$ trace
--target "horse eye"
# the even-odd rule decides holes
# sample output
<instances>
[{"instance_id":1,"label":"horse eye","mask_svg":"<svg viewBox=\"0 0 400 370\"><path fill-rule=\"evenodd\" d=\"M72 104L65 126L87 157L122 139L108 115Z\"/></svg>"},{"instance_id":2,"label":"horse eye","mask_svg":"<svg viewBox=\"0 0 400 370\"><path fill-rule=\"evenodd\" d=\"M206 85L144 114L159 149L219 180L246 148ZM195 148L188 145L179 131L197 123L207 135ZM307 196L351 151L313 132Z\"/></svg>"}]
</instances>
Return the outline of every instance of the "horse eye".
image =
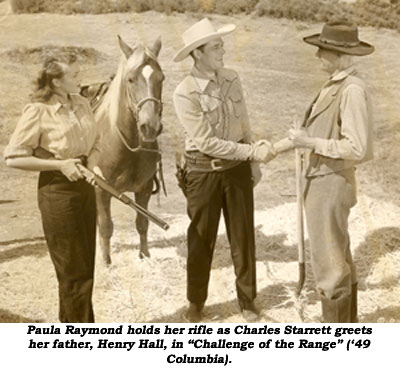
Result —
<instances>
[{"instance_id":1,"label":"horse eye","mask_svg":"<svg viewBox=\"0 0 400 370\"><path fill-rule=\"evenodd\" d=\"M132 77L128 79L129 83L134 83L135 82L134 77L133 79Z\"/></svg>"}]
</instances>

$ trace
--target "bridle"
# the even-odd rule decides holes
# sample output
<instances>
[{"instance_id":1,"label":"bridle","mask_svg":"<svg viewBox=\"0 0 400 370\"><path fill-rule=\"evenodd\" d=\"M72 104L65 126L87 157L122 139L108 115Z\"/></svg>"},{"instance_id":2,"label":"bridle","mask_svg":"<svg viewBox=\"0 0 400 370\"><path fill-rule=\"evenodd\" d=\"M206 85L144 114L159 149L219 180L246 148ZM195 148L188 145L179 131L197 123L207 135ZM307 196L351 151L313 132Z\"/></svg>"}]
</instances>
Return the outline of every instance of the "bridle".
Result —
<instances>
[{"instance_id":1,"label":"bridle","mask_svg":"<svg viewBox=\"0 0 400 370\"><path fill-rule=\"evenodd\" d=\"M151 101L155 102L158 106L160 114L161 114L163 104L161 100L156 98L152 96L148 96L142 99L138 102L132 93L131 89L127 89L128 93L129 108L136 121L138 121L138 116L141 109L144 105L146 103L150 101Z\"/></svg>"},{"instance_id":2,"label":"bridle","mask_svg":"<svg viewBox=\"0 0 400 370\"><path fill-rule=\"evenodd\" d=\"M147 96L139 101L137 101L130 88L127 88L128 99L129 109L136 122L139 122L139 113L143 106L148 102L155 102L159 109L159 113L161 117L163 104L161 100L155 97L151 96ZM140 142L138 147L132 147L130 146L117 125L115 125L116 130L121 141L124 144L125 148L131 152L145 151L148 152L157 153L161 155L161 151L158 149L145 148L140 145ZM143 142L148 143L153 143L157 141L157 137L155 140L146 140L142 139ZM161 125L160 132L157 133L156 138L162 130L162 123Z\"/></svg>"}]
</instances>

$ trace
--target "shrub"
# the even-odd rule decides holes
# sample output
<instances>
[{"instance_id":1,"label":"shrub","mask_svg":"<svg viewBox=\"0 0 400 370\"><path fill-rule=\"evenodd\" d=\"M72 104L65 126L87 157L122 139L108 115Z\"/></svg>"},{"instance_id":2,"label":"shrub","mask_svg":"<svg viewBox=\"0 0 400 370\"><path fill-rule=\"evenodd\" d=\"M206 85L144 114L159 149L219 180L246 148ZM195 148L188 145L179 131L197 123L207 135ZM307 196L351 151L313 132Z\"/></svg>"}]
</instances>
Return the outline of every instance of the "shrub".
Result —
<instances>
[{"instance_id":1,"label":"shrub","mask_svg":"<svg viewBox=\"0 0 400 370\"><path fill-rule=\"evenodd\" d=\"M248 14L254 11L255 7L259 1L257 0L215 0L215 12L221 14L233 14L244 13Z\"/></svg>"},{"instance_id":2,"label":"shrub","mask_svg":"<svg viewBox=\"0 0 400 370\"><path fill-rule=\"evenodd\" d=\"M48 57L53 56L57 57L69 63L76 61L87 64L95 64L106 59L106 55L96 49L89 47L65 46L58 46L50 44L32 48L26 47L20 47L5 51L0 53L0 57L4 57L9 61L20 64L42 64Z\"/></svg>"},{"instance_id":3,"label":"shrub","mask_svg":"<svg viewBox=\"0 0 400 370\"><path fill-rule=\"evenodd\" d=\"M325 22L329 20L341 20L346 19L361 25L392 28L400 30L400 0L360 0L352 4L344 3L338 0L306 0L302 1L296 0L194 0L190 1L180 0L8 0L15 7L17 12L32 13L44 12L69 14L78 13L88 13L95 14L117 12L142 12L150 10L167 13L176 12L187 12L233 14L254 12L260 16L267 16L279 18L286 18L310 22Z\"/></svg>"},{"instance_id":4,"label":"shrub","mask_svg":"<svg viewBox=\"0 0 400 370\"><path fill-rule=\"evenodd\" d=\"M256 7L256 14L260 16L268 16L293 19L310 22L322 22L338 20L345 20L352 21L358 25L393 28L400 30L400 0L364 0L349 4L336 0L307 0L307 6L302 2L294 0L260 0Z\"/></svg>"},{"instance_id":5,"label":"shrub","mask_svg":"<svg viewBox=\"0 0 400 370\"><path fill-rule=\"evenodd\" d=\"M260 16L271 15L275 17L294 19L303 21L324 22L334 19L342 19L347 17L345 9L345 5L336 0L327 1L321 0L307 0L307 4L294 0L260 0L256 7L256 14Z\"/></svg>"},{"instance_id":6,"label":"shrub","mask_svg":"<svg viewBox=\"0 0 400 370\"><path fill-rule=\"evenodd\" d=\"M42 13L40 12L55 13L68 14L81 13L98 14L114 12L120 12L135 11L134 7L136 2L135 0L8 0L20 3L16 12L23 13Z\"/></svg>"}]
</instances>

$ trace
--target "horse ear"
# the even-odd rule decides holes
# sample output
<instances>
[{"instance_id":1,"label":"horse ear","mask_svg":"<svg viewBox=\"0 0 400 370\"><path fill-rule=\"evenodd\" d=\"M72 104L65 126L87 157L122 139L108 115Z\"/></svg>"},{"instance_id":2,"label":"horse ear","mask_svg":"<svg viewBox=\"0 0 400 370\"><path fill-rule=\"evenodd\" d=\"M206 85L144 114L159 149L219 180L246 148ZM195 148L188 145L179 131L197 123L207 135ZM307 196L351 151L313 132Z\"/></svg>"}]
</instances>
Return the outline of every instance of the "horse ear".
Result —
<instances>
[{"instance_id":1,"label":"horse ear","mask_svg":"<svg viewBox=\"0 0 400 370\"><path fill-rule=\"evenodd\" d=\"M158 57L160 50L162 45L161 36L159 36L154 43L154 44L151 49L152 52Z\"/></svg>"},{"instance_id":2,"label":"horse ear","mask_svg":"<svg viewBox=\"0 0 400 370\"><path fill-rule=\"evenodd\" d=\"M124 42L120 36L121 35L117 35L119 43L120 48L126 57L128 59L133 53L133 49L128 45Z\"/></svg>"}]
</instances>

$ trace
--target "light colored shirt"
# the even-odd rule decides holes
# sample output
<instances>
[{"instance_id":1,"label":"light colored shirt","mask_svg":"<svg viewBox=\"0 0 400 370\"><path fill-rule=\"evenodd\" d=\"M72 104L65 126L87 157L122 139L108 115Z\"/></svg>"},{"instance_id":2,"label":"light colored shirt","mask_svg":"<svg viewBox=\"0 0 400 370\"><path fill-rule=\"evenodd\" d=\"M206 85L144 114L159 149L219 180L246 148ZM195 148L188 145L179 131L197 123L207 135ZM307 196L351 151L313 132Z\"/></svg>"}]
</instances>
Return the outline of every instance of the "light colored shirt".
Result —
<instances>
[{"instance_id":1,"label":"light colored shirt","mask_svg":"<svg viewBox=\"0 0 400 370\"><path fill-rule=\"evenodd\" d=\"M19 157L27 157L35 155L35 150L40 148L49 152L57 159L65 159L74 158L83 155L88 156L98 150L99 135L91 108L87 100L79 95L75 94L71 94L72 110L68 109L59 102L54 95L47 103L41 103L37 102L29 104L25 107L21 116L6 148L4 154L5 159Z\"/></svg>"},{"instance_id":2,"label":"light colored shirt","mask_svg":"<svg viewBox=\"0 0 400 370\"><path fill-rule=\"evenodd\" d=\"M333 139L329 139L315 138L315 148L314 152L327 157L358 161L365 161L373 157L373 150L372 143L373 133L371 115L372 117L371 106L367 91L360 86L355 84L349 84L342 92L340 104L340 112L341 126L340 130L341 138L337 140ZM346 78L350 75L355 72L353 66L347 69L336 73L332 75L327 83L323 87L314 105L314 107L327 95L330 93L336 83Z\"/></svg>"},{"instance_id":3,"label":"light colored shirt","mask_svg":"<svg viewBox=\"0 0 400 370\"><path fill-rule=\"evenodd\" d=\"M250 145L237 143L241 141L248 144L251 140L251 134L246 106L239 77L235 71L223 68L217 71L215 78L208 78L194 67L191 73L179 84L174 93L173 99L177 116L185 131L185 151L198 151L217 158L246 160L250 152Z\"/></svg>"}]
</instances>

